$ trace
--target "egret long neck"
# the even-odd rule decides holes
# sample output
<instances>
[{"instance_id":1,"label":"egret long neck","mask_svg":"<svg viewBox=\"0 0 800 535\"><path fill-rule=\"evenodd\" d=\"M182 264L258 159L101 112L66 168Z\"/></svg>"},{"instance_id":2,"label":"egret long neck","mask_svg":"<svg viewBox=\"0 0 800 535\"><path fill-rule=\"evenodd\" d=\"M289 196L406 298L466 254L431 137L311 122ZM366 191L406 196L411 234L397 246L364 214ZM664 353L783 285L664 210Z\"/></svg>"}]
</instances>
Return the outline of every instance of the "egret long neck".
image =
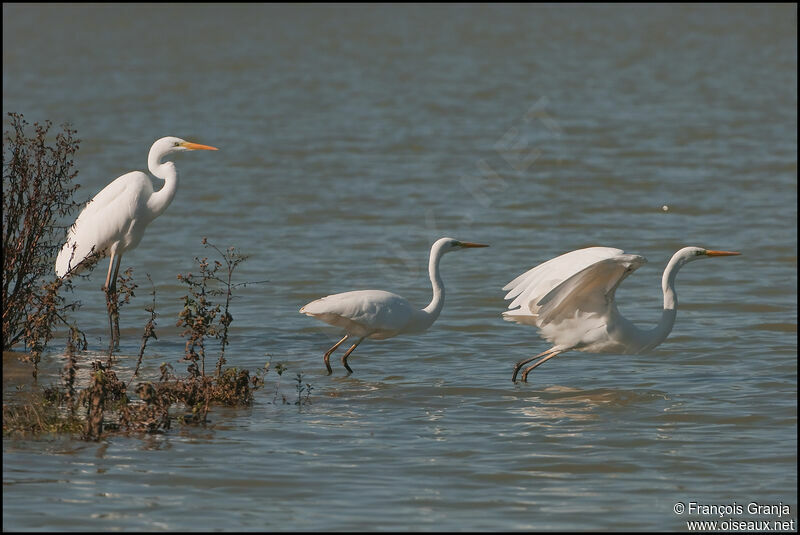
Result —
<instances>
[{"instance_id":1,"label":"egret long neck","mask_svg":"<svg viewBox=\"0 0 800 535\"><path fill-rule=\"evenodd\" d=\"M677 295L675 289L675 281L677 273L683 264L682 260L677 254L672 257L665 270L662 277L663 305L662 315L658 324L650 333L652 340L649 347L655 347L665 340L673 328L677 313Z\"/></svg>"},{"instance_id":2,"label":"egret long neck","mask_svg":"<svg viewBox=\"0 0 800 535\"><path fill-rule=\"evenodd\" d=\"M165 181L164 185L160 190L153 193L147 202L147 206L150 211L153 218L158 217L169 205L172 201L176 193L178 185L178 181L177 170L173 162L167 162L161 163L160 161L163 156L160 151L151 150L148 157L148 168L153 175Z\"/></svg>"},{"instance_id":3,"label":"egret long neck","mask_svg":"<svg viewBox=\"0 0 800 535\"><path fill-rule=\"evenodd\" d=\"M441 247L431 250L429 261L429 276L431 281L433 293L432 299L429 305L422 310L428 315L431 324L437 319L444 305L445 289L439 271L439 265L443 252Z\"/></svg>"}]
</instances>

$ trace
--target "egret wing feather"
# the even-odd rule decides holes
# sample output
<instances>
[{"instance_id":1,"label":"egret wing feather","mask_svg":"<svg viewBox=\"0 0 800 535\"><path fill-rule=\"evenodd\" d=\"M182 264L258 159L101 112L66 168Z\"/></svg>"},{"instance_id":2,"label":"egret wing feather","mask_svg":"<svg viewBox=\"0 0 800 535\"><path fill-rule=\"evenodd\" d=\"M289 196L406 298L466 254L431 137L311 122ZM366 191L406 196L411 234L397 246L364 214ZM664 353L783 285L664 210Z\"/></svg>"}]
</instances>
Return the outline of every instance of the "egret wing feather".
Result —
<instances>
[{"instance_id":1,"label":"egret wing feather","mask_svg":"<svg viewBox=\"0 0 800 535\"><path fill-rule=\"evenodd\" d=\"M63 277L69 272L75 273L80 271L82 263L93 251L105 256L114 244L120 242L124 249L135 247L141 238L141 233L128 233L136 223L137 207L144 203L153 191L152 183L147 175L138 170L121 176L112 182L91 199L69 230L67 239L56 260L56 272L59 277Z\"/></svg>"},{"instance_id":2,"label":"egret wing feather","mask_svg":"<svg viewBox=\"0 0 800 535\"><path fill-rule=\"evenodd\" d=\"M402 331L412 318L415 309L407 300L400 296L392 293L378 290L360 290L336 294L327 296L309 303L300 309L300 312L315 317L332 325L344 328L350 333L360 336L369 336L375 338L383 338L393 336Z\"/></svg>"},{"instance_id":3,"label":"egret wing feather","mask_svg":"<svg viewBox=\"0 0 800 535\"><path fill-rule=\"evenodd\" d=\"M624 253L620 249L605 247L592 247L569 252L538 265L522 274L503 287L507 292L505 300L513 299L508 308L510 312L504 313L504 317L510 321L517 321L516 316L528 315L536 312L527 306L530 302L537 302L554 288L578 272L598 261L616 256ZM521 323L529 323L527 320Z\"/></svg>"},{"instance_id":4,"label":"egret wing feather","mask_svg":"<svg viewBox=\"0 0 800 535\"><path fill-rule=\"evenodd\" d=\"M622 279L614 279L614 266L619 262L636 264L634 269L645 262L645 258L635 255L625 255L621 249L606 247L592 247L566 253L539 265L524 273L502 288L509 291L504 299L513 299L503 316L506 320L540 327L541 319L540 302L547 296L547 302L551 302L547 309L552 320L557 311L565 310L570 293L580 286L577 281L568 282L581 273L580 282L585 283L591 279L593 289L600 282L592 277L606 277L613 282L602 282L601 287L608 289L615 288ZM596 308L605 302L605 292L600 301L595 300L585 306ZM607 261L598 271L587 270L598 264ZM585 292L590 293L588 287ZM559 305L566 305L562 309Z\"/></svg>"},{"instance_id":5,"label":"egret wing feather","mask_svg":"<svg viewBox=\"0 0 800 535\"><path fill-rule=\"evenodd\" d=\"M558 322L581 315L583 317L590 315L606 318L614 305L614 293L621 282L631 273L647 261L639 255L621 254L613 257L597 261L567 279L550 291L536 303L529 303L531 308L536 307L538 316L538 326L544 326L551 322Z\"/></svg>"}]
</instances>

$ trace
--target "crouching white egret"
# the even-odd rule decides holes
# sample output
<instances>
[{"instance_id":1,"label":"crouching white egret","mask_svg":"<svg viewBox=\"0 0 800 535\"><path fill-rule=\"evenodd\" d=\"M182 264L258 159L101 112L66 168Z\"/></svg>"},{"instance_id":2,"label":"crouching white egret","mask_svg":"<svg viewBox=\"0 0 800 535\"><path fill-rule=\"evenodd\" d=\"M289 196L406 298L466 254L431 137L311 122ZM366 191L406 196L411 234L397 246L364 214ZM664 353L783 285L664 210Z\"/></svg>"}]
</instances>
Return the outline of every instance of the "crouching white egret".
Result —
<instances>
[{"instance_id":1,"label":"crouching white egret","mask_svg":"<svg viewBox=\"0 0 800 535\"><path fill-rule=\"evenodd\" d=\"M505 320L537 327L542 337L554 344L550 349L532 357L520 360L514 367L512 378L514 382L521 367L536 359L541 359L523 371L522 380L526 382L530 371L568 349L595 353L615 353L632 354L645 352L661 344L672 330L676 317L677 300L675 280L678 271L684 264L701 258L738 255L739 252L709 250L697 247L686 247L674 253L662 276L663 302L662 316L656 328L648 330L640 329L620 314L615 303L615 292L620 283L631 273L647 261L643 256L624 253L621 249L603 247L591 247L570 252L547 261L522 274L502 288L508 292L504 299L513 300L503 314Z\"/></svg>"},{"instance_id":2,"label":"crouching white egret","mask_svg":"<svg viewBox=\"0 0 800 535\"><path fill-rule=\"evenodd\" d=\"M95 252L101 257L110 256L108 272L103 288L109 296L116 291L116 281L123 253L137 247L148 224L164 212L174 198L178 184L177 169L172 161L161 162L162 158L172 153L190 150L219 150L214 147L192 143L176 137L165 137L156 141L148 152L148 170L156 177L164 180L164 185L159 191L155 191L148 175L139 171L134 171L118 177L89 201L68 232L66 241L56 260L55 269L57 276L62 277L79 272L87 258Z\"/></svg>"},{"instance_id":3,"label":"crouching white egret","mask_svg":"<svg viewBox=\"0 0 800 535\"><path fill-rule=\"evenodd\" d=\"M342 356L342 362L349 375L352 371L347 362L348 357L365 338L380 340L390 338L400 334L412 334L424 332L434 323L443 308L445 292L439 269L440 258L446 253L466 248L488 247L488 245L460 241L445 237L436 241L431 248L429 262L429 274L434 296L429 305L423 309L418 309L401 296L381 290L362 290L330 295L311 302L301 308L300 312L321 320L331 325L343 328L346 332L345 336L324 354L324 361L329 375L333 372L329 362L330 355L347 339L353 337L359 338Z\"/></svg>"}]
</instances>

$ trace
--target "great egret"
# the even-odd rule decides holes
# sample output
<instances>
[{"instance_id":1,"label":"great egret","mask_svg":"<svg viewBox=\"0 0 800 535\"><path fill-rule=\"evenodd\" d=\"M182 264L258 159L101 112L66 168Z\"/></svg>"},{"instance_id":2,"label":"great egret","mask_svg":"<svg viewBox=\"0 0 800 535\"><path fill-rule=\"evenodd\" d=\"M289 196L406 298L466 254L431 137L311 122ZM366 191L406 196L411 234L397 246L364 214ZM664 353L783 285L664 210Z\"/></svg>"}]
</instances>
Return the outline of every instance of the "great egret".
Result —
<instances>
[{"instance_id":1,"label":"great egret","mask_svg":"<svg viewBox=\"0 0 800 535\"><path fill-rule=\"evenodd\" d=\"M139 171L134 171L118 177L89 201L68 232L66 241L56 260L55 269L57 276L62 277L79 272L83 267L83 263L93 252L101 256L110 256L108 272L103 288L109 296L116 291L116 281L123 253L136 247L141 240L146 227L168 207L175 195L178 183L177 171L173 162L161 162L162 158L172 153L190 150L219 150L214 147L192 143L176 137L164 137L153 143L148 156L148 169L156 177L166 181L160 191L155 191L148 175Z\"/></svg>"},{"instance_id":2,"label":"great egret","mask_svg":"<svg viewBox=\"0 0 800 535\"><path fill-rule=\"evenodd\" d=\"M82 268L82 262L93 252L103 256L110 255L109 268L104 287L113 289L123 253L138 246L148 224L164 212L174 197L178 186L177 170L172 162L160 163L162 158L172 153L189 150L219 150L214 147L192 143L176 137L164 137L153 143L148 156L148 169L154 176L165 181L164 186L156 193L148 175L139 171L134 171L118 177L90 200L68 232L67 239L56 260L55 269L57 275L61 277L79 272Z\"/></svg>"},{"instance_id":3,"label":"great egret","mask_svg":"<svg viewBox=\"0 0 800 535\"><path fill-rule=\"evenodd\" d=\"M542 358L522 372L522 381L526 381L530 371L559 354L569 350L575 350L596 353L615 353L632 354L645 352L661 344L671 331L676 318L677 298L675 287L675 278L679 269L685 264L700 258L739 255L739 252L707 250L699 247L686 247L674 253L662 276L663 302L662 318L654 329L641 330L620 314L615 303L615 292L620 283L631 273L647 261L643 256L624 253L621 249L602 247L591 247L566 253L541 264L522 274L502 288L508 291L505 300L513 300L503 314L505 320L537 327L542 337L555 345L544 352L516 363L512 377L514 383L521 367L538 358Z\"/></svg>"},{"instance_id":4,"label":"great egret","mask_svg":"<svg viewBox=\"0 0 800 535\"><path fill-rule=\"evenodd\" d=\"M439 272L439 261L445 253L465 248L488 247L488 245L460 241L445 237L436 241L431 248L429 262L429 274L434 294L429 305L423 309L418 309L401 296L381 290L362 290L330 295L311 302L301 308L300 312L321 320L331 325L343 328L346 332L345 336L324 354L324 360L329 376L332 372L329 360L331 354L350 337L358 337L357 341L343 354L342 362L349 375L352 371L347 362L348 357L365 338L380 340L390 338L400 334L411 334L425 332L438 317L443 307L445 291Z\"/></svg>"}]
</instances>

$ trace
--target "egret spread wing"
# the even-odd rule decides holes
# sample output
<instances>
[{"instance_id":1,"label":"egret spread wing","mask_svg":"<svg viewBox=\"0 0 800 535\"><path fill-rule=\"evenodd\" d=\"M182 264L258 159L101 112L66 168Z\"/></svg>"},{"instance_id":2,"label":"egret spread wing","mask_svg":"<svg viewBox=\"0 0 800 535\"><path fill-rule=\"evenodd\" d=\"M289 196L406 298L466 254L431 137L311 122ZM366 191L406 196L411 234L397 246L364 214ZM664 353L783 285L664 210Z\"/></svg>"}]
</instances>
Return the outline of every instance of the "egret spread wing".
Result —
<instances>
[{"instance_id":1,"label":"egret spread wing","mask_svg":"<svg viewBox=\"0 0 800 535\"><path fill-rule=\"evenodd\" d=\"M136 220L137 208L141 202L146 202L148 193L152 193L152 184L146 174L136 171L121 176L108 185L89 201L75 222L69 230L66 242L58 255L56 263L56 274L62 278L68 271L76 272L80 270L79 266L93 251L105 255L108 247L125 236L131 226Z\"/></svg>"},{"instance_id":2,"label":"egret spread wing","mask_svg":"<svg viewBox=\"0 0 800 535\"><path fill-rule=\"evenodd\" d=\"M513 299L504 315L505 320L535 325L536 303L554 288L575 274L596 262L607 258L611 258L624 253L620 249L605 247L591 247L566 253L534 267L516 278L502 288L508 291L505 300Z\"/></svg>"},{"instance_id":3,"label":"egret spread wing","mask_svg":"<svg viewBox=\"0 0 800 535\"><path fill-rule=\"evenodd\" d=\"M618 254L618 255L600 260L579 271L555 287L537 302L529 305L532 310L535 306L538 326L544 326L549 323L574 318L578 315L583 316L594 315L604 319L613 307L614 293L619 284L631 273L646 262L643 256L628 254Z\"/></svg>"},{"instance_id":4,"label":"egret spread wing","mask_svg":"<svg viewBox=\"0 0 800 535\"><path fill-rule=\"evenodd\" d=\"M503 317L508 321L540 326L563 316L573 317L578 311L593 312L603 312L613 297L613 292L625 276L647 261L643 257L636 255L627 255L620 249L604 247L591 247L570 252L543 263L524 273L502 288L509 291L504 299L513 299Z\"/></svg>"}]
</instances>

